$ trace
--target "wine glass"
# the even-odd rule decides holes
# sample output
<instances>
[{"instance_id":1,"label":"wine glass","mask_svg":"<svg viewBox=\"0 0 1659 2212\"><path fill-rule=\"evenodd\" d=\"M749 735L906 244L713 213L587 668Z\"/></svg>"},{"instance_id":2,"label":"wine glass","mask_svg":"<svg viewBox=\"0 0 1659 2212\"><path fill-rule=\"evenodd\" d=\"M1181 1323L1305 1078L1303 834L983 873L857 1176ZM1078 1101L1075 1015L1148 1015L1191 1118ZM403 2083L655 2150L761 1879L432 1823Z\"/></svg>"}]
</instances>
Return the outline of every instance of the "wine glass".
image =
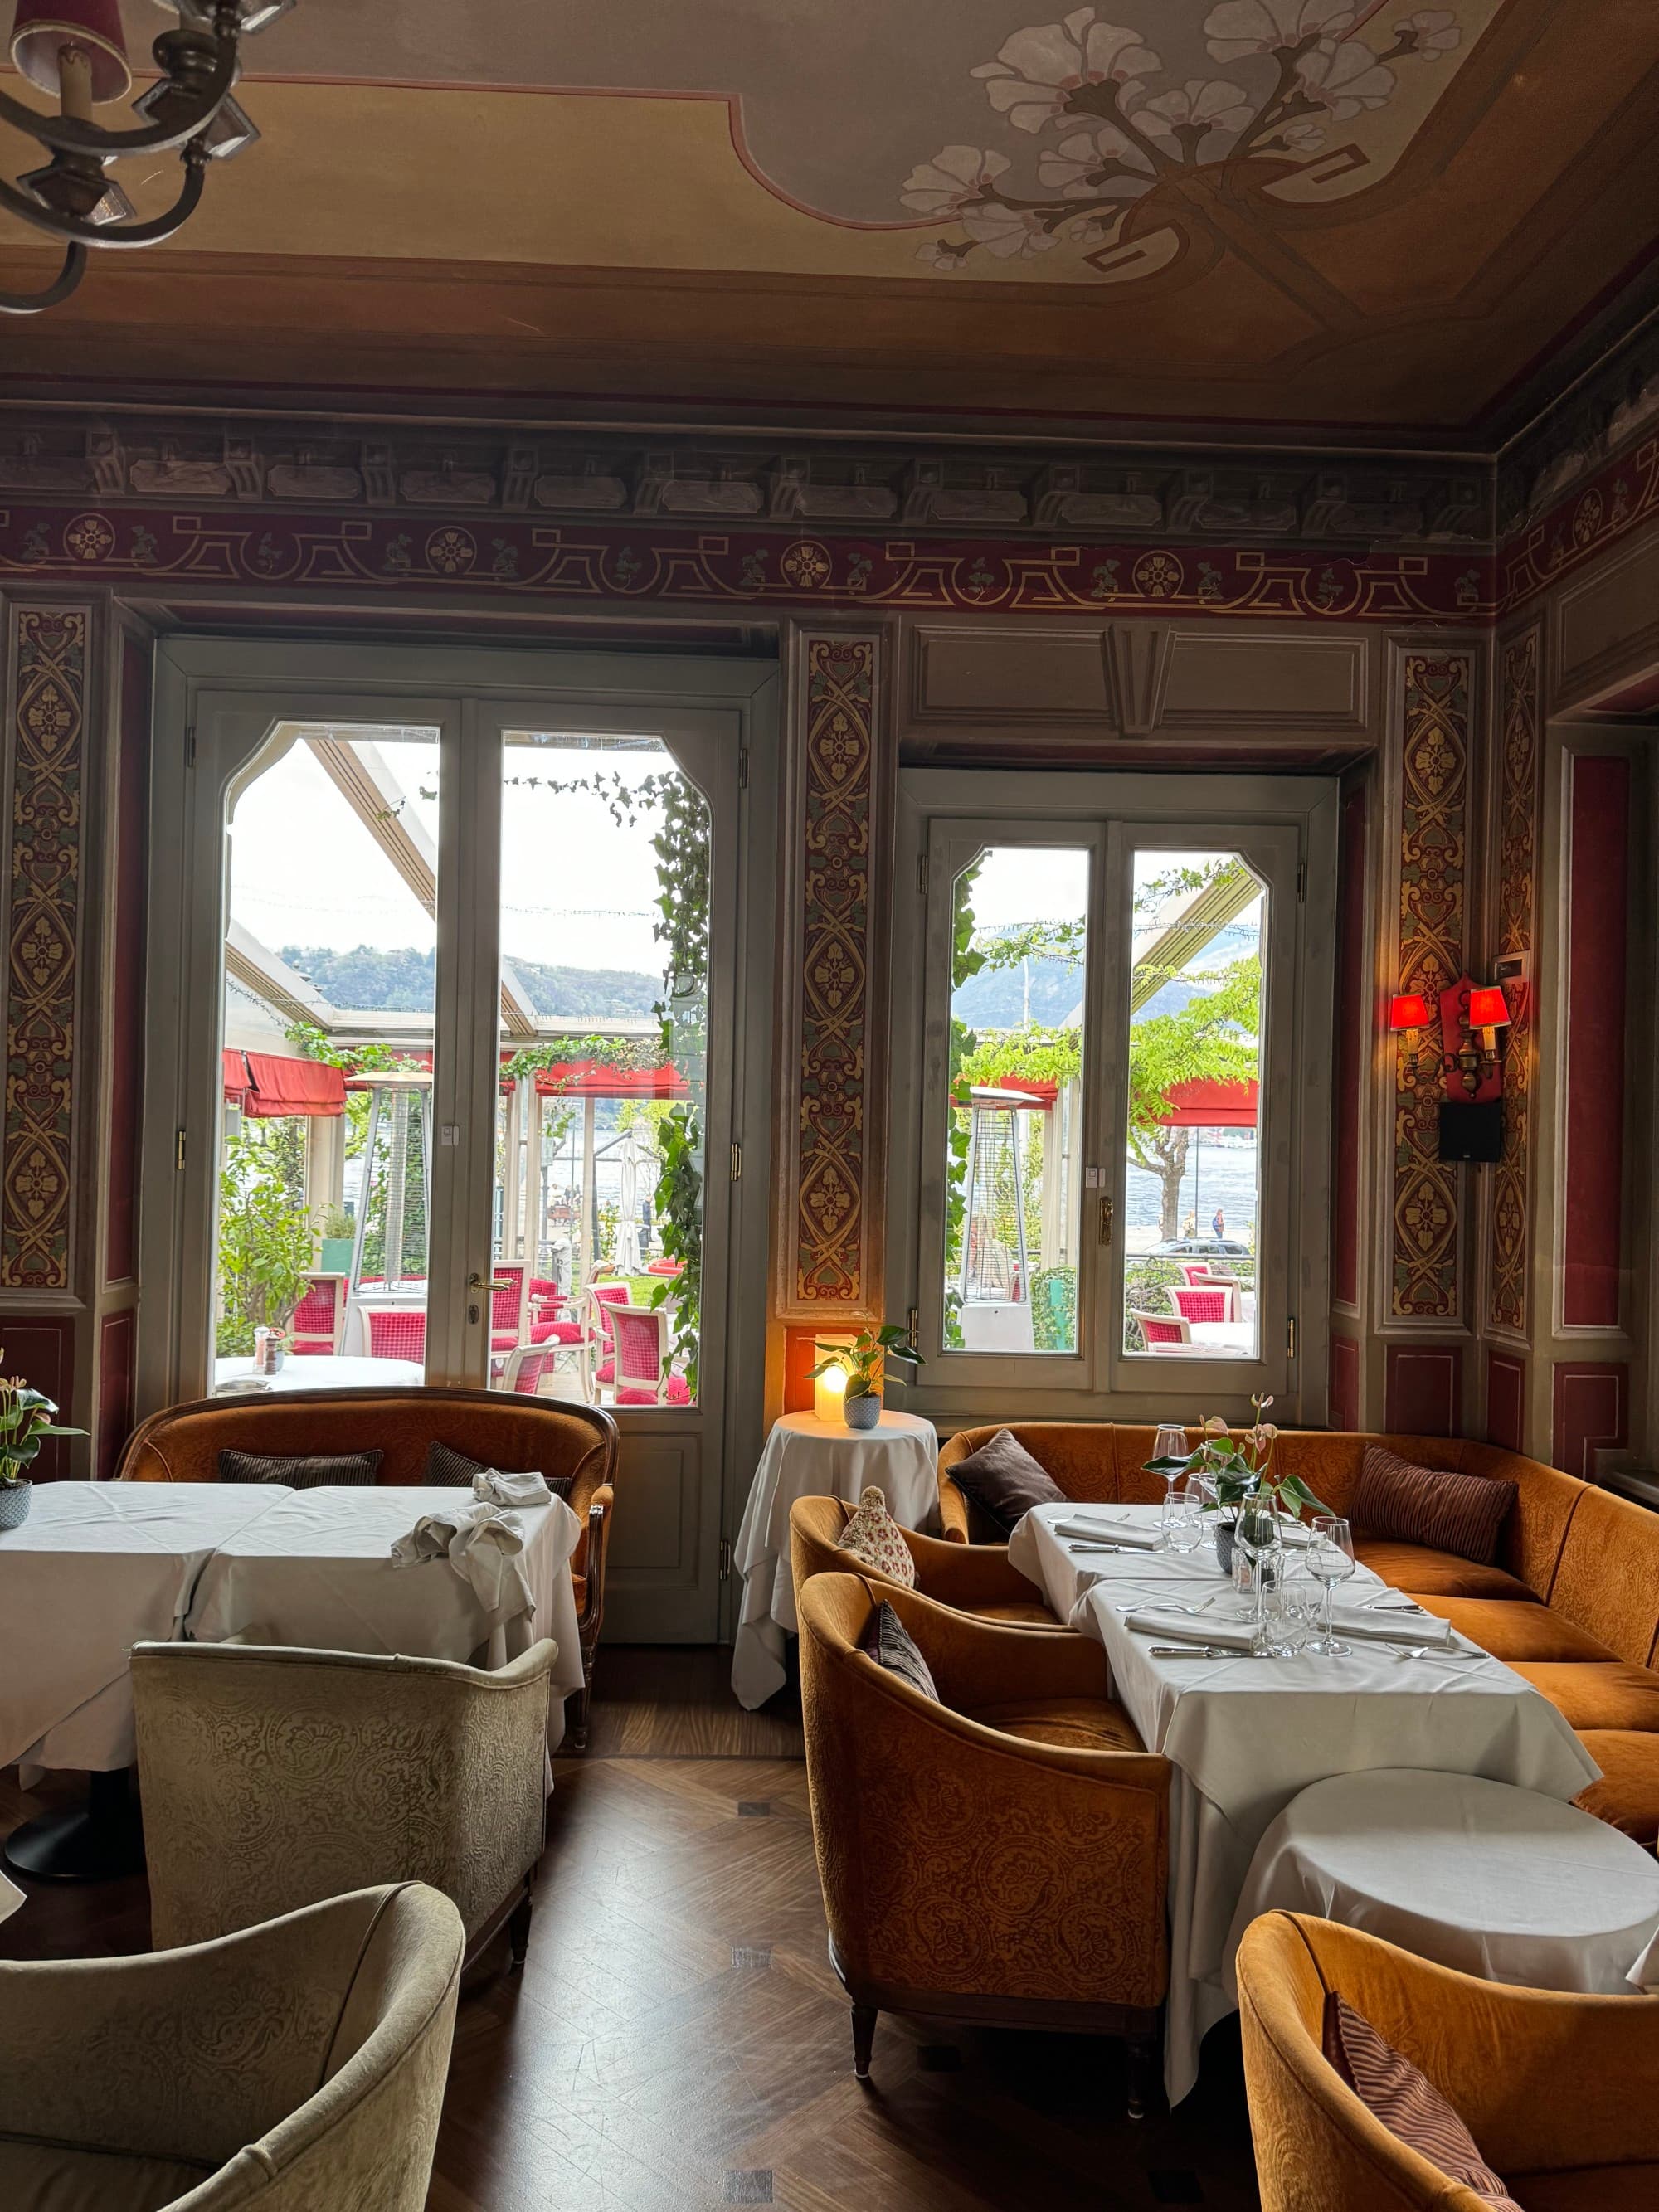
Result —
<instances>
[{"instance_id":1,"label":"wine glass","mask_svg":"<svg viewBox=\"0 0 1659 2212\"><path fill-rule=\"evenodd\" d=\"M1277 1516L1267 1504L1247 1499L1240 1513L1235 1533L1236 1551L1249 1568L1255 1627L1253 1647L1260 1656L1267 1650L1264 1597L1268 1583L1282 1581L1283 1556Z\"/></svg>"},{"instance_id":2,"label":"wine glass","mask_svg":"<svg viewBox=\"0 0 1659 2212\"><path fill-rule=\"evenodd\" d=\"M1186 1434L1182 1428L1170 1425L1162 1425L1157 1429L1152 1456L1154 1461L1165 1458L1186 1460L1188 1455ZM1163 1504L1164 1522L1167 1525L1170 1516L1170 1502L1176 1485L1183 1480L1184 1468L1164 1473L1165 1495ZM1161 1530L1157 1547L1161 1549L1167 1547L1164 1534Z\"/></svg>"},{"instance_id":3,"label":"wine glass","mask_svg":"<svg viewBox=\"0 0 1659 2212\"><path fill-rule=\"evenodd\" d=\"M1307 1571L1323 1585L1323 1602L1318 1634L1306 1648L1329 1656L1346 1656L1352 1648L1338 1641L1334 1632L1333 1607L1335 1584L1352 1577L1356 1571L1352 1530L1346 1517L1323 1513L1314 1517L1306 1559Z\"/></svg>"}]
</instances>

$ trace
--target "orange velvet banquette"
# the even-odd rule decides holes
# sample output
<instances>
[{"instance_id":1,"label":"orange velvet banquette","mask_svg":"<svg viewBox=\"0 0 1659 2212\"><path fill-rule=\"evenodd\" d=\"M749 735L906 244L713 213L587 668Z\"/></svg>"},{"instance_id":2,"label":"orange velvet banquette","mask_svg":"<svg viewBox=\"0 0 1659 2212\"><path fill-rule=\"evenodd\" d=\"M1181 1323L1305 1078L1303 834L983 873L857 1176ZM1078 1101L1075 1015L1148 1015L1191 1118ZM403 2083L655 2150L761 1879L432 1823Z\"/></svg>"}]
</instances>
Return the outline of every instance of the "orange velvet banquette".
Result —
<instances>
[{"instance_id":1,"label":"orange velvet banquette","mask_svg":"<svg viewBox=\"0 0 1659 2212\"><path fill-rule=\"evenodd\" d=\"M1578 1802L1652 1849L1659 1840L1659 1516L1595 1486L1499 1447L1462 1439L1285 1431L1278 1440L1276 1467L1299 1474L1334 1512L1346 1512L1366 1447L1376 1443L1419 1465L1508 1481L1517 1487L1493 1565L1412 1544L1372 1540L1356 1528L1356 1551L1361 1560L1529 1680L1563 1712L1603 1773ZM1031 1422L1008 1425L1066 1495L1082 1503L1153 1502L1163 1494L1161 1480L1143 1472L1155 1438L1151 1426ZM957 1432L942 1447L938 1480L944 1534L955 1541L996 1540L1000 1532L980 1516L951 1476L951 1468L998 1432L987 1426Z\"/></svg>"},{"instance_id":2,"label":"orange velvet banquette","mask_svg":"<svg viewBox=\"0 0 1659 2212\"><path fill-rule=\"evenodd\" d=\"M117 1471L118 1480L216 1482L219 1453L225 1449L273 1456L380 1450L380 1485L421 1484L430 1444L440 1442L487 1466L572 1479L567 1498L583 1527L571 1560L586 1681L589 1684L603 1616L605 1570L617 1453L617 1427L608 1413L578 1404L465 1389L391 1389L236 1395L185 1402L149 1417L130 1437ZM571 1741L579 1747L585 1731L586 1691L570 1717Z\"/></svg>"}]
</instances>

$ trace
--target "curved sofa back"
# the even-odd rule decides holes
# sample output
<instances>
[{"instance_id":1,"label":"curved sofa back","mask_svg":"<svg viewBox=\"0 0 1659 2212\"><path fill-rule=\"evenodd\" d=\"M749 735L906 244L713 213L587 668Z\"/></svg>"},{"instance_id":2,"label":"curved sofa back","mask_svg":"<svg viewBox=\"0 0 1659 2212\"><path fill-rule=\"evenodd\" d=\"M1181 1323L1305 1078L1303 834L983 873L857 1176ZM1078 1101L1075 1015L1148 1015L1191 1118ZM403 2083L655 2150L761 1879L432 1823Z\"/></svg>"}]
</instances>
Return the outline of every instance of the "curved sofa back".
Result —
<instances>
[{"instance_id":1,"label":"curved sofa back","mask_svg":"<svg viewBox=\"0 0 1659 2212\"><path fill-rule=\"evenodd\" d=\"M1647 1666L1659 1649L1659 1515L1523 1455L1468 1439L1353 1432L1284 1431L1279 1435L1276 1464L1299 1475L1333 1511L1347 1512L1365 1449L1375 1443L1418 1465L1513 1482L1518 1493L1501 1540L1498 1563L1547 1603L1632 1664ZM939 1466L940 1509L945 1534L959 1540L996 1540L1000 1532L976 1520L963 1494L951 1479L950 1468L1007 1426L1065 1492L1080 1503L1154 1502L1163 1494L1160 1480L1142 1472L1156 1437L1151 1426L1076 1423L996 1424L957 1432L942 1447Z\"/></svg>"}]
</instances>

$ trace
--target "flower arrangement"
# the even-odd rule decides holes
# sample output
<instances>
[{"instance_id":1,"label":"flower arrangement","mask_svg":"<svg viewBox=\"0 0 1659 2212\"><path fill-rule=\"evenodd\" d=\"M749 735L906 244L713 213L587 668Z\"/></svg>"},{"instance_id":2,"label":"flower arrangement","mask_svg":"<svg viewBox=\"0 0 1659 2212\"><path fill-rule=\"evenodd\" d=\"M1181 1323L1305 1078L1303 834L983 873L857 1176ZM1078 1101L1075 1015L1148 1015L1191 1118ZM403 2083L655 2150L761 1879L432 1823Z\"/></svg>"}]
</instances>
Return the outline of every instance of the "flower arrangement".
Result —
<instances>
[{"instance_id":1,"label":"flower arrangement","mask_svg":"<svg viewBox=\"0 0 1659 2212\"><path fill-rule=\"evenodd\" d=\"M33 1464L45 1438L82 1435L84 1430L55 1425L58 1405L19 1377L0 1378L0 1487L10 1488L29 1479L23 1472Z\"/></svg>"},{"instance_id":2,"label":"flower arrangement","mask_svg":"<svg viewBox=\"0 0 1659 2212\"><path fill-rule=\"evenodd\" d=\"M809 1373L812 1381L837 1366L847 1374L846 1399L850 1401L866 1397L879 1397L885 1359L890 1357L917 1368L926 1363L922 1356L909 1346L908 1330L892 1323L860 1331L850 1346L815 1343L815 1348L824 1355Z\"/></svg>"},{"instance_id":3,"label":"flower arrangement","mask_svg":"<svg viewBox=\"0 0 1659 2212\"><path fill-rule=\"evenodd\" d=\"M1184 1474L1203 1479L1207 1487L1203 1509L1235 1516L1246 1504L1262 1505L1289 1518L1298 1519L1304 1509L1321 1513L1329 1510L1296 1474L1273 1473L1273 1458L1279 1431L1264 1416L1274 1400L1257 1394L1251 1401L1255 1419L1251 1427L1236 1438L1220 1416L1206 1418L1200 1443L1185 1458L1168 1455L1146 1462L1146 1470L1168 1478Z\"/></svg>"}]
</instances>

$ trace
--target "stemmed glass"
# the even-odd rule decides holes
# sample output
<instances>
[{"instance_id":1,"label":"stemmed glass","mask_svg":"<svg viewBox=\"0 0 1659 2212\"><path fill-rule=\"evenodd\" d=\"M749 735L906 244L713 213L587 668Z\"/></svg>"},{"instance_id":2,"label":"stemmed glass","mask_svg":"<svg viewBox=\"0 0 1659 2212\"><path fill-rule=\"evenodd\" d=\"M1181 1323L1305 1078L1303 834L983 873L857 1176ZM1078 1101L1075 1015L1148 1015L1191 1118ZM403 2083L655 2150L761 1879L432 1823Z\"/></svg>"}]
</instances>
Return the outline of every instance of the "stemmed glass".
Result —
<instances>
[{"instance_id":1,"label":"stemmed glass","mask_svg":"<svg viewBox=\"0 0 1659 2212\"><path fill-rule=\"evenodd\" d=\"M1341 1516L1325 1514L1315 1516L1306 1558L1307 1571L1323 1585L1323 1602L1318 1635L1305 1648L1328 1656L1346 1656L1352 1648L1336 1639L1334 1630L1333 1612L1334 1586L1357 1571L1350 1522Z\"/></svg>"},{"instance_id":2,"label":"stemmed glass","mask_svg":"<svg viewBox=\"0 0 1659 2212\"><path fill-rule=\"evenodd\" d=\"M1265 1504L1247 1500L1237 1519L1234 1544L1250 1570L1254 1617L1253 1649L1258 1656L1266 1656L1269 1645L1264 1596L1270 1580L1277 1583L1283 1576L1284 1555L1280 1543L1277 1515Z\"/></svg>"},{"instance_id":3,"label":"stemmed glass","mask_svg":"<svg viewBox=\"0 0 1659 2212\"><path fill-rule=\"evenodd\" d=\"M1158 1427L1152 1456L1153 1460L1166 1458L1186 1460L1188 1450L1185 1430L1170 1424ZM1170 1505L1176 1486L1184 1480L1184 1468L1164 1474L1165 1486L1163 1518L1164 1525L1158 1540L1158 1549L1168 1548L1167 1530L1170 1517Z\"/></svg>"}]
</instances>

